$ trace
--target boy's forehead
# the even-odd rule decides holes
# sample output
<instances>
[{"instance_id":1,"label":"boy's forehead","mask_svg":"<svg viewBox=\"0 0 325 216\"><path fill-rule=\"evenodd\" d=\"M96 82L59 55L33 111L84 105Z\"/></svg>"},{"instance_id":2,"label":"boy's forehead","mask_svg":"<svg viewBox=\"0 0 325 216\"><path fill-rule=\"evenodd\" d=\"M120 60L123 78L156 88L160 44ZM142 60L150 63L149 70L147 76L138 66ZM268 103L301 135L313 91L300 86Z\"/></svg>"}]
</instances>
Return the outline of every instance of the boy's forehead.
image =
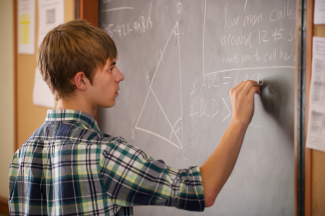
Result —
<instances>
[{"instance_id":1,"label":"boy's forehead","mask_svg":"<svg viewBox=\"0 0 325 216\"><path fill-rule=\"evenodd\" d=\"M108 58L105 63L103 66L103 64L97 65L97 68L101 70L105 68L109 67L116 64L116 62L117 58L112 58L114 59Z\"/></svg>"},{"instance_id":2,"label":"boy's forehead","mask_svg":"<svg viewBox=\"0 0 325 216\"><path fill-rule=\"evenodd\" d=\"M109 57L106 61L106 65L110 66L111 65L116 63L116 58L111 58Z\"/></svg>"}]
</instances>

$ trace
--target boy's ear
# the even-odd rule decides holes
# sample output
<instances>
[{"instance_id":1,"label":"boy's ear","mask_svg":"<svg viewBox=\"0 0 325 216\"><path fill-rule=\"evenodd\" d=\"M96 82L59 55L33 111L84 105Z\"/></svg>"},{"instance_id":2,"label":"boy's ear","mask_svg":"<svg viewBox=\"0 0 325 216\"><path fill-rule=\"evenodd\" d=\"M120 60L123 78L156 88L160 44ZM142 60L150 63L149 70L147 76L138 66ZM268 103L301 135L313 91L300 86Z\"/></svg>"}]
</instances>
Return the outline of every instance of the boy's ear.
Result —
<instances>
[{"instance_id":1,"label":"boy's ear","mask_svg":"<svg viewBox=\"0 0 325 216\"><path fill-rule=\"evenodd\" d=\"M77 89L81 90L85 90L87 89L87 85L89 82L88 78L85 76L84 72L79 72L75 75L74 80L74 82L76 86Z\"/></svg>"}]
</instances>

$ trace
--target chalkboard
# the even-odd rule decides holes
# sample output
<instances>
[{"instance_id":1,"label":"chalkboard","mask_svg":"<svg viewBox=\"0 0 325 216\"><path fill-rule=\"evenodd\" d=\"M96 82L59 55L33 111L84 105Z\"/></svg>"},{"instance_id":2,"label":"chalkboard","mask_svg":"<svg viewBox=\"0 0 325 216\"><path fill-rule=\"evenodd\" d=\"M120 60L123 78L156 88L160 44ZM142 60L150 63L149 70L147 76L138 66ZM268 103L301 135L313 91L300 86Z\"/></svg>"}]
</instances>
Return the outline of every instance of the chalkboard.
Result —
<instances>
[{"instance_id":1,"label":"chalkboard","mask_svg":"<svg viewBox=\"0 0 325 216\"><path fill-rule=\"evenodd\" d=\"M177 1L165 0L150 1L146 0L101 0L99 10L99 26L111 36L117 45L118 53L117 65L126 78L119 84L121 88L114 107L110 109L99 109L99 123L102 130L111 135L124 137L129 143L139 147L155 159L162 159L169 165L176 168L183 168L193 165L201 166L218 144L231 119L230 89L243 80L251 79L258 81L262 89L262 95L255 95L255 113L246 134L238 160L230 177L219 195L213 207L206 209L203 215L294 215L294 115L295 69L295 37L296 7L295 0L181 0ZM197 214L166 207L135 207L135 215L193 215Z\"/></svg>"}]
</instances>

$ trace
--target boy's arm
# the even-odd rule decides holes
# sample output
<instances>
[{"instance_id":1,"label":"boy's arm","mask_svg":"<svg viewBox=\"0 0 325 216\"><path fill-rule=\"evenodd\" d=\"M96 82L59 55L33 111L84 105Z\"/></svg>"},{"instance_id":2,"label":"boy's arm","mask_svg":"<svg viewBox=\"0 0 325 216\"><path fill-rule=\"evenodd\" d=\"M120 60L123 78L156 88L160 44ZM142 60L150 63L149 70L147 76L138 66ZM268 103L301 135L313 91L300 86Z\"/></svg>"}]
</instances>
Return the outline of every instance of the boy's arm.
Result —
<instances>
[{"instance_id":1,"label":"boy's arm","mask_svg":"<svg viewBox=\"0 0 325 216\"><path fill-rule=\"evenodd\" d=\"M254 111L254 97L255 93L260 94L260 86L254 81L247 80L239 84L230 91L231 102L232 106L232 118L230 123L219 143L217 147L207 160L200 168L202 178L203 190L205 202L205 206L208 207L212 206L218 194L230 175L235 164L243 141L246 130L252 118Z\"/></svg>"},{"instance_id":2,"label":"boy's arm","mask_svg":"<svg viewBox=\"0 0 325 216\"><path fill-rule=\"evenodd\" d=\"M204 211L204 197L203 193L202 180L199 167L193 166L186 169L175 169L166 165L162 160L155 160L136 147L128 144L124 139L117 137L109 143L101 156L99 164L103 182L103 188L107 195L108 202L122 206L149 205L173 206L177 208L192 211Z\"/></svg>"}]
</instances>

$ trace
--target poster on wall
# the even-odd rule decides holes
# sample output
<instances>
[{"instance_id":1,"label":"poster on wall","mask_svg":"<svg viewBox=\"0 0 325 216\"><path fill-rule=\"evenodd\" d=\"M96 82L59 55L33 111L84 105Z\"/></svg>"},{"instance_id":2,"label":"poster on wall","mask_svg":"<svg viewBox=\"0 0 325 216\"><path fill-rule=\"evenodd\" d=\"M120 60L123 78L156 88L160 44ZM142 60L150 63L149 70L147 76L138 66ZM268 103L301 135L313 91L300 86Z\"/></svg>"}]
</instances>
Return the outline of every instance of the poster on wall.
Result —
<instances>
[{"instance_id":1,"label":"poster on wall","mask_svg":"<svg viewBox=\"0 0 325 216\"><path fill-rule=\"evenodd\" d=\"M314 14L314 24L325 24L325 0L317 0L315 1Z\"/></svg>"},{"instance_id":2,"label":"poster on wall","mask_svg":"<svg viewBox=\"0 0 325 216\"><path fill-rule=\"evenodd\" d=\"M309 113L308 128L307 143L307 147L318 150L325 151L325 38L319 37L313 37L313 51L311 84L309 102Z\"/></svg>"},{"instance_id":3,"label":"poster on wall","mask_svg":"<svg viewBox=\"0 0 325 216\"><path fill-rule=\"evenodd\" d=\"M43 39L50 30L59 25L64 23L64 0L38 0L38 10L39 20L38 41L38 48L43 40Z\"/></svg>"},{"instance_id":4,"label":"poster on wall","mask_svg":"<svg viewBox=\"0 0 325 216\"><path fill-rule=\"evenodd\" d=\"M35 74L34 84L33 93L33 102L35 105L42 106L50 108L54 108L55 106L55 102L54 97L49 88L47 84L42 78L42 76L39 69L37 68L36 67Z\"/></svg>"},{"instance_id":5,"label":"poster on wall","mask_svg":"<svg viewBox=\"0 0 325 216\"><path fill-rule=\"evenodd\" d=\"M18 53L21 54L31 54L31 55L35 53L35 0L19 0L18 3Z\"/></svg>"}]
</instances>

